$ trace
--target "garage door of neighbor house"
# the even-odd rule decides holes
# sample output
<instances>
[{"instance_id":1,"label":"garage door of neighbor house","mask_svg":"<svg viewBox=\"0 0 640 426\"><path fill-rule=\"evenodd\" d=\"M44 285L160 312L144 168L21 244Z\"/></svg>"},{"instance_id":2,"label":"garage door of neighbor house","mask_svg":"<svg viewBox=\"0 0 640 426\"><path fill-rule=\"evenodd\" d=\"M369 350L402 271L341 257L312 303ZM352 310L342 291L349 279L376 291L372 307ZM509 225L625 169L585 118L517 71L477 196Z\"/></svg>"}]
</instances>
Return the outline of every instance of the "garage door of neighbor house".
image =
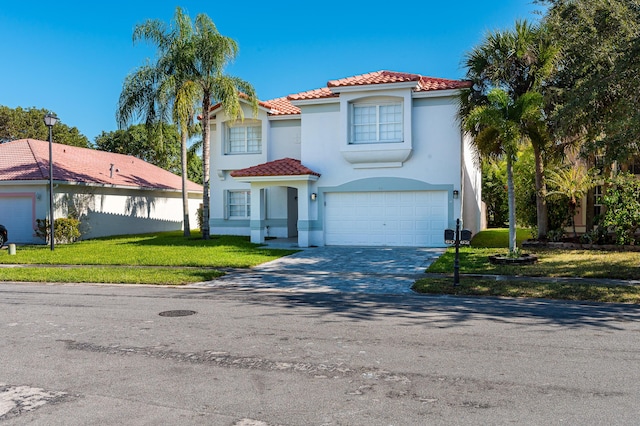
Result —
<instances>
[{"instance_id":1,"label":"garage door of neighbor house","mask_svg":"<svg viewBox=\"0 0 640 426\"><path fill-rule=\"evenodd\" d=\"M444 245L443 235L448 223L448 193L444 191L408 191L406 192L361 192L327 193L325 211L325 244L330 245L398 246L432 247Z\"/></svg>"},{"instance_id":2,"label":"garage door of neighbor house","mask_svg":"<svg viewBox=\"0 0 640 426\"><path fill-rule=\"evenodd\" d=\"M6 197L0 196L0 224L4 225L8 231L10 243L20 243L33 242L33 228L32 197Z\"/></svg>"}]
</instances>

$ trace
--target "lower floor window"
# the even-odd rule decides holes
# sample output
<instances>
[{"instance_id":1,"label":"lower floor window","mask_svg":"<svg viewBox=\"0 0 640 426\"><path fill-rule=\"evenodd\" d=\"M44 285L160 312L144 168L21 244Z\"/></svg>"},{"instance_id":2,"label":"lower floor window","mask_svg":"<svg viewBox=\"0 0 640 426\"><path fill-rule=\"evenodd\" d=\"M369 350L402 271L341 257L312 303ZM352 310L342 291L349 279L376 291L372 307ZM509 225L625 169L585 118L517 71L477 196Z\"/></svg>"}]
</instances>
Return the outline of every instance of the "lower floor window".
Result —
<instances>
[{"instance_id":1,"label":"lower floor window","mask_svg":"<svg viewBox=\"0 0 640 426\"><path fill-rule=\"evenodd\" d=\"M227 201L228 211L228 218L250 218L250 191L244 191L228 191L228 197Z\"/></svg>"},{"instance_id":2,"label":"lower floor window","mask_svg":"<svg viewBox=\"0 0 640 426\"><path fill-rule=\"evenodd\" d=\"M602 190L603 186L599 185L594 188L594 217L599 217L602 212L602 198L603 194Z\"/></svg>"}]
</instances>

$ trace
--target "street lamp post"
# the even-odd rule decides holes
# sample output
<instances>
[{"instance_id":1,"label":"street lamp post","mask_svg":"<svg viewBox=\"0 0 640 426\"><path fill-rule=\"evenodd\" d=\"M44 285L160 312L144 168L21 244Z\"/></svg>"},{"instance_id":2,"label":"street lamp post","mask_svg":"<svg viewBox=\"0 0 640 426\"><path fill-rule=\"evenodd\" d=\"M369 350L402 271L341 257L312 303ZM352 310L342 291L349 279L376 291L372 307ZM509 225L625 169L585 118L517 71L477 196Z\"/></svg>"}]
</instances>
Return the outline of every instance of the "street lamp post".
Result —
<instances>
[{"instance_id":1,"label":"street lamp post","mask_svg":"<svg viewBox=\"0 0 640 426\"><path fill-rule=\"evenodd\" d=\"M45 125L49 128L49 213L50 233L49 237L50 239L50 248L52 252L54 249L54 209L53 196L53 169L52 140L52 129L58 120L58 118L53 114L49 113L44 116Z\"/></svg>"}]
</instances>

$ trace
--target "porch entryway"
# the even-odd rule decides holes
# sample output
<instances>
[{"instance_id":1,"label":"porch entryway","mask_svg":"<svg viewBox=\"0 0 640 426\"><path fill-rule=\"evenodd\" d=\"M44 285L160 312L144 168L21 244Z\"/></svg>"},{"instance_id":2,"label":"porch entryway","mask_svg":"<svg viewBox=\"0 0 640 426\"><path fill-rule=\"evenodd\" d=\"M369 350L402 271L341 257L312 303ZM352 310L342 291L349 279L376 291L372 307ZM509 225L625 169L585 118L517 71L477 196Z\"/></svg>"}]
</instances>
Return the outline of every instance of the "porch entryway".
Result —
<instances>
[{"instance_id":1,"label":"porch entryway","mask_svg":"<svg viewBox=\"0 0 640 426\"><path fill-rule=\"evenodd\" d=\"M302 165L299 160L286 158L243 169L234 171L229 174L237 181L250 183L251 197L251 212L250 221L251 243L264 243L267 235L268 217L267 212L269 203L277 202L277 200L266 200L265 193L266 188L277 187L287 187L286 225L288 237L297 235L299 247L310 247L310 231L309 226L310 220L311 186L321 175Z\"/></svg>"}]
</instances>

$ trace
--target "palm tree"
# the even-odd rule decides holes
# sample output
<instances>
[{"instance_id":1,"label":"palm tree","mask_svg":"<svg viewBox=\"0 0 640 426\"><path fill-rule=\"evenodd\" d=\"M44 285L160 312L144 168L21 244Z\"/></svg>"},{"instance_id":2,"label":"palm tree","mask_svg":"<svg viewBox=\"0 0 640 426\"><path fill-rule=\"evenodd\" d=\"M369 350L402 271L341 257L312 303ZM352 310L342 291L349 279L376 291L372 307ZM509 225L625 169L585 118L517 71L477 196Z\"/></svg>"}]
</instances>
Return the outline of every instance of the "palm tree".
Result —
<instances>
[{"instance_id":1,"label":"palm tree","mask_svg":"<svg viewBox=\"0 0 640 426\"><path fill-rule=\"evenodd\" d=\"M123 103L122 117L129 118L133 111L146 113L147 120L155 118L157 111L166 113L168 104L172 106L172 117L180 128L182 144L183 204L185 211L185 223L188 224L188 201L186 189L187 159L187 142L197 103L201 103L203 143L203 218L202 239L210 239L209 221L210 203L210 141L209 112L213 103L219 103L229 120L242 119L243 115L240 99L242 92L257 114L257 99L253 87L242 79L223 74L224 67L237 56L238 48L236 42L232 39L221 35L210 18L204 14L197 15L194 21L177 6L174 18L174 29L169 28L160 20L150 20L134 28L134 41L147 40L155 44L158 50L158 62L149 68L157 73L148 72L156 79L149 78L147 85L142 82L131 83L133 93L139 95L142 102ZM188 231L185 225L185 236Z\"/></svg>"},{"instance_id":2,"label":"palm tree","mask_svg":"<svg viewBox=\"0 0 640 426\"><path fill-rule=\"evenodd\" d=\"M548 182L551 187L556 189L549 192L547 196L565 196L569 201L569 206L568 217L572 220L574 237L578 237L575 224L575 216L578 204L586 195L589 190L596 186L597 182L587 168L581 163L571 164L556 170L550 170Z\"/></svg>"},{"instance_id":3,"label":"palm tree","mask_svg":"<svg viewBox=\"0 0 640 426\"><path fill-rule=\"evenodd\" d=\"M210 239L209 217L210 213L210 134L209 115L212 105L219 104L227 119L232 120L244 118L240 100L242 96L251 104L254 115L256 115L258 103L254 88L251 84L239 78L224 74L224 67L237 57L238 47L234 40L219 33L212 20L205 14L197 15L194 22L177 7L175 20L180 34L184 34L183 42L169 49L170 62L175 66L175 73L180 83L179 93L190 94L185 98L190 98L194 94L199 94L201 102L203 145L203 220L202 235L203 239Z\"/></svg>"},{"instance_id":4,"label":"palm tree","mask_svg":"<svg viewBox=\"0 0 640 426\"><path fill-rule=\"evenodd\" d=\"M153 40L158 47L159 55L156 63L152 65L148 63L140 67L126 77L119 100L116 117L120 127L124 127L132 121L139 118L144 120L147 125L149 134L153 129L159 137L155 140L162 144L162 124L170 121L170 109L173 120L178 124L181 140L181 161L183 216L183 236L190 237L190 226L187 183L188 179L187 158L187 150L188 138L191 134L189 124L194 114L193 108L195 101L178 92L180 85L176 77L172 72L175 68L166 53L169 47L175 49L175 45L181 42L181 33L167 30L160 21L149 21L135 27L133 37L134 43L142 38Z\"/></svg>"},{"instance_id":5,"label":"palm tree","mask_svg":"<svg viewBox=\"0 0 640 426\"><path fill-rule=\"evenodd\" d=\"M190 236L189 206L187 189L188 161L188 141L190 137L200 133L200 128L195 124L196 110L196 104L198 97L198 93L194 91L191 87L181 84L178 78L173 77L171 80L178 80L173 82L168 86L175 89L173 106L173 119L177 124L180 130L181 144L182 196L183 207L184 236L186 237Z\"/></svg>"},{"instance_id":6,"label":"palm tree","mask_svg":"<svg viewBox=\"0 0 640 426\"><path fill-rule=\"evenodd\" d=\"M514 100L502 89L494 88L489 91L486 97L486 102L471 109L466 115L462 116L463 129L474 136L475 146L482 157L491 158L502 158L506 159L509 221L509 250L510 254L516 253L516 215L513 173L513 164L517 157L518 146L527 140L527 135L523 130L521 124L522 120L533 120L535 116L540 114L540 108L541 96L536 93L527 93Z\"/></svg>"},{"instance_id":7,"label":"palm tree","mask_svg":"<svg viewBox=\"0 0 640 426\"><path fill-rule=\"evenodd\" d=\"M532 25L526 21L516 21L514 30L492 32L487 35L484 41L469 52L465 57L464 63L467 70L467 78L474 82L474 87L462 95L461 116L465 116L472 109L487 102L486 94L493 88L501 88L514 100L527 93L537 92L542 94L550 77L554 71L559 55L559 50L551 43L546 28ZM526 120L519 123L522 132L526 134L534 149L535 169L536 201L538 239L546 238L547 229L546 184L544 175L545 155L551 146L552 139L543 115L537 114L535 120ZM542 102L540 109L546 107Z\"/></svg>"}]
</instances>

